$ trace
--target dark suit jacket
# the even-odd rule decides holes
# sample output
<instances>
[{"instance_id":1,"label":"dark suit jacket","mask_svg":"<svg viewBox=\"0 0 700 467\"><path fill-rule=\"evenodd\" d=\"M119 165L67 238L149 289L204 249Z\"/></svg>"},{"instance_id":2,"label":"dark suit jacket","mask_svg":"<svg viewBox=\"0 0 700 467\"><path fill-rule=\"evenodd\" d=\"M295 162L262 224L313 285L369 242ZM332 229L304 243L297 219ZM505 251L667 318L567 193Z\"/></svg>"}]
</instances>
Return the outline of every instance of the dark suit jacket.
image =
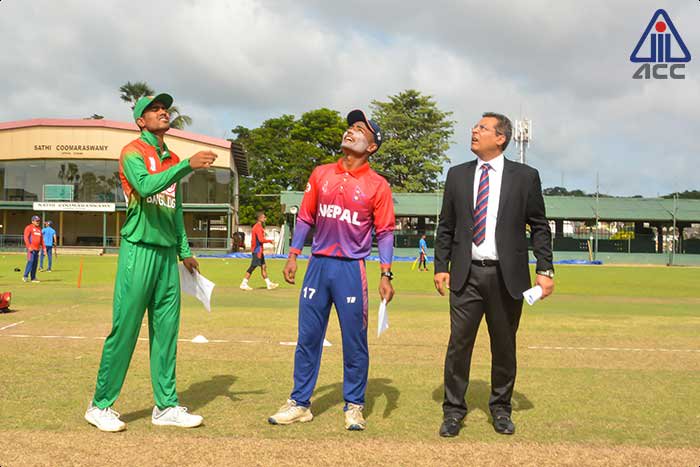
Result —
<instances>
[{"instance_id":1,"label":"dark suit jacket","mask_svg":"<svg viewBox=\"0 0 700 467\"><path fill-rule=\"evenodd\" d=\"M538 171L529 166L505 159L503 171L495 237L501 271L507 290L512 297L522 299L522 292L531 287L526 232L526 224L530 225L533 251L537 261L537 270L552 269L551 232L546 216ZM450 272L450 287L454 292L463 288L469 276L472 258L473 218L473 193L474 175L477 164L476 160L455 166L448 170L435 246L435 273Z\"/></svg>"}]
</instances>

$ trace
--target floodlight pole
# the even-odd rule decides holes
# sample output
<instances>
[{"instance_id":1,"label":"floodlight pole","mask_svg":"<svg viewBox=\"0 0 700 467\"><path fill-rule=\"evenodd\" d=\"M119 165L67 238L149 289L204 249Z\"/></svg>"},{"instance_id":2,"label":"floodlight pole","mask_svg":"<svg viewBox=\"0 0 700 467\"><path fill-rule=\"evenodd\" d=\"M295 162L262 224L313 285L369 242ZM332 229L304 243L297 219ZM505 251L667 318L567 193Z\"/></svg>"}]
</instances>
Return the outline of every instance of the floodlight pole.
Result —
<instances>
[{"instance_id":1,"label":"floodlight pole","mask_svg":"<svg viewBox=\"0 0 700 467\"><path fill-rule=\"evenodd\" d=\"M529 144L532 139L532 121L528 119L523 119L521 120L516 120L513 132L513 139L518 147L519 157L519 162L526 165L526 150L529 146Z\"/></svg>"},{"instance_id":2,"label":"floodlight pole","mask_svg":"<svg viewBox=\"0 0 700 467\"><path fill-rule=\"evenodd\" d=\"M599 171L596 174L596 198L595 221L595 232L594 249L593 260L597 260L598 249L599 225Z\"/></svg>"},{"instance_id":3,"label":"floodlight pole","mask_svg":"<svg viewBox=\"0 0 700 467\"><path fill-rule=\"evenodd\" d=\"M672 214L673 226L671 234L671 247L669 253L669 266L673 265L675 249L676 242L675 238L676 232L676 227L677 205L678 193L674 193L673 204L673 210Z\"/></svg>"}]
</instances>

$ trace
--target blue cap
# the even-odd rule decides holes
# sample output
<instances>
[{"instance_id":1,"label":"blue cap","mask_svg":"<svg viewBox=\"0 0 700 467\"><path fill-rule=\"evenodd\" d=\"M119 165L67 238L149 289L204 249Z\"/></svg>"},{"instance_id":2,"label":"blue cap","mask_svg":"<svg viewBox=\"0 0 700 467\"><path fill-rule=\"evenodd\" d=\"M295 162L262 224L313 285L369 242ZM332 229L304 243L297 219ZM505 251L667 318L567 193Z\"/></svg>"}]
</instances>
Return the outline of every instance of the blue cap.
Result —
<instances>
[{"instance_id":1,"label":"blue cap","mask_svg":"<svg viewBox=\"0 0 700 467\"><path fill-rule=\"evenodd\" d=\"M358 109L354 109L347 116L347 122L349 126L350 126L357 122L364 122L373 134L375 142L377 145L377 151L382 143L382 134L379 125L375 121L368 119L363 111Z\"/></svg>"},{"instance_id":2,"label":"blue cap","mask_svg":"<svg viewBox=\"0 0 700 467\"><path fill-rule=\"evenodd\" d=\"M33 217L32 215L31 221L34 222L36 220L40 220L40 217L36 215L34 215Z\"/></svg>"}]
</instances>

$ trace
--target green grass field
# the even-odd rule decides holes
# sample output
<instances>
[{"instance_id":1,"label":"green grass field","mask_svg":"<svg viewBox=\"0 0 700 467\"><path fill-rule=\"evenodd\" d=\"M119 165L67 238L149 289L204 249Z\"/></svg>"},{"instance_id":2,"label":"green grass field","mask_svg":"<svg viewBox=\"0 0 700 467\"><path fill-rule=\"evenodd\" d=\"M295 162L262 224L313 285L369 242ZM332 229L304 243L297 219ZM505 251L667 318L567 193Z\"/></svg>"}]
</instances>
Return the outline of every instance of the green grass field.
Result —
<instances>
[{"instance_id":1,"label":"green grass field","mask_svg":"<svg viewBox=\"0 0 700 467\"><path fill-rule=\"evenodd\" d=\"M248 260L200 259L202 273L216 283L211 314L190 296L183 298L178 364L178 387L182 404L205 417L205 426L189 431L151 426L150 415L153 403L149 377L147 341L139 341L123 391L115 406L129 426L125 433L101 434L82 419L85 408L92 395L102 344L111 324L111 297L117 257L85 257L81 287L76 288L80 256L59 256L51 273L39 273L40 284L23 284L14 267L24 268L23 255L0 255L0 290L13 292L13 313L0 315L0 465L302 465L443 465L449 462L470 465L699 465L700 457L700 268L559 266L554 296L532 307L525 306L518 337L519 370L514 399L515 436L505 437L494 433L488 418L490 355L485 321L477 339L467 400L470 410L459 438L446 440L436 435L441 421L442 371L449 328L448 302L433 291L432 274L410 270L410 263L394 264L396 299L390 304L390 330L376 338L378 264L368 263L370 283L370 372L366 411L368 429L361 433L344 431L342 411L342 352L337 318L333 312L327 336L333 345L325 349L314 402L312 423L274 428L265 421L290 393L294 347L279 344L296 339L297 299L305 262L300 262L299 284L267 292L258 274L251 279L252 293L237 289ZM269 260L272 279L281 282L282 261ZM187 341L200 334L217 341L198 345Z\"/></svg>"}]
</instances>

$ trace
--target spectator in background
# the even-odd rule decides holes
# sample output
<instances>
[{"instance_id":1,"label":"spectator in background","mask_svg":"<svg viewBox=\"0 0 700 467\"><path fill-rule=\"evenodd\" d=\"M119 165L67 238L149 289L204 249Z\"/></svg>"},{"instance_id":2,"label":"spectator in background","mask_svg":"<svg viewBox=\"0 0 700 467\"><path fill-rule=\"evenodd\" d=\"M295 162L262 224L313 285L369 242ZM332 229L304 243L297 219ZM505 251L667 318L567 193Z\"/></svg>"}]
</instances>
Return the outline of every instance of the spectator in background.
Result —
<instances>
[{"instance_id":1,"label":"spectator in background","mask_svg":"<svg viewBox=\"0 0 700 467\"><path fill-rule=\"evenodd\" d=\"M428 271L427 264L427 249L426 236L424 233L419 241L419 271Z\"/></svg>"},{"instance_id":2,"label":"spectator in background","mask_svg":"<svg viewBox=\"0 0 700 467\"><path fill-rule=\"evenodd\" d=\"M52 226L53 224L51 220L45 222L45 226L41 231L43 236L44 248L40 253L39 270L43 272L44 252L48 258L48 268L46 272L52 272L52 258L55 246L57 242L56 233Z\"/></svg>"},{"instance_id":3,"label":"spectator in background","mask_svg":"<svg viewBox=\"0 0 700 467\"><path fill-rule=\"evenodd\" d=\"M36 277L38 262L38 256L43 247L43 241L42 232L40 228L40 222L41 220L39 216L34 215L31 219L31 223L25 227L23 237L27 251L27 262L23 276L23 281L26 283L31 276L31 282L36 283L40 282Z\"/></svg>"},{"instance_id":4,"label":"spectator in background","mask_svg":"<svg viewBox=\"0 0 700 467\"><path fill-rule=\"evenodd\" d=\"M259 266L261 269L261 274L266 283L267 289L271 290L276 288L280 285L270 281L267 272L263 248L265 243L273 243L273 240L265 238L264 224L266 220L265 213L261 211L256 214L257 223L252 227L251 239L252 261L240 285L241 290L251 291L253 288L249 286L248 282L253 271Z\"/></svg>"}]
</instances>

